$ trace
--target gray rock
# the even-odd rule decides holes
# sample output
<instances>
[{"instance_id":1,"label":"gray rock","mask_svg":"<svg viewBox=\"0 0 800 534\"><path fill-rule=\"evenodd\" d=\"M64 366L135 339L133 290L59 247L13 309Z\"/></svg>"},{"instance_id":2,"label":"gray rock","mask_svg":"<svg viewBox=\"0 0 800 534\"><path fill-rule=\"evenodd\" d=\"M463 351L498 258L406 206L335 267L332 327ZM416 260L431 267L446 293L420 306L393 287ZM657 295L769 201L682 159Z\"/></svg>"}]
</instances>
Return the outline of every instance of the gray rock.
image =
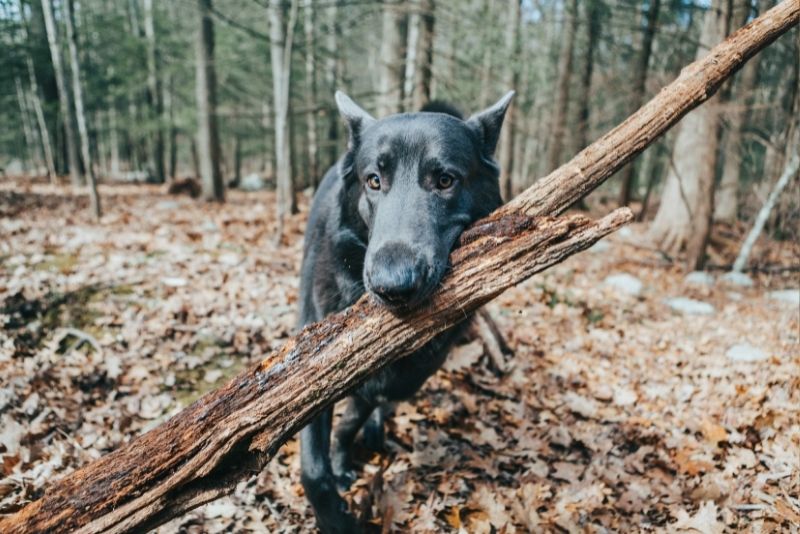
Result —
<instances>
[{"instance_id":1,"label":"gray rock","mask_svg":"<svg viewBox=\"0 0 800 534\"><path fill-rule=\"evenodd\" d=\"M672 310L688 315L708 315L712 314L716 311L713 306L705 302L687 298L685 297L668 298L664 301Z\"/></svg>"},{"instance_id":2,"label":"gray rock","mask_svg":"<svg viewBox=\"0 0 800 534\"><path fill-rule=\"evenodd\" d=\"M796 306L800 306L800 289L786 289L782 290L771 291L767 294L769 299Z\"/></svg>"},{"instance_id":3,"label":"gray rock","mask_svg":"<svg viewBox=\"0 0 800 534\"><path fill-rule=\"evenodd\" d=\"M753 287L753 280L747 275L743 273L735 272L726 272L720 279L727 284L732 285L744 287Z\"/></svg>"},{"instance_id":4,"label":"gray rock","mask_svg":"<svg viewBox=\"0 0 800 534\"><path fill-rule=\"evenodd\" d=\"M601 253L606 252L612 247L608 242L604 240L600 240L587 250L593 253Z\"/></svg>"},{"instance_id":5,"label":"gray rock","mask_svg":"<svg viewBox=\"0 0 800 534\"><path fill-rule=\"evenodd\" d=\"M165 200L157 203L155 207L159 210L167 211L171 211L179 208L180 206L178 202L171 200Z\"/></svg>"},{"instance_id":6,"label":"gray rock","mask_svg":"<svg viewBox=\"0 0 800 534\"><path fill-rule=\"evenodd\" d=\"M264 189L266 187L266 183L260 174L256 173L252 173L243 177L239 185L239 189L246 191L256 191Z\"/></svg>"},{"instance_id":7,"label":"gray rock","mask_svg":"<svg viewBox=\"0 0 800 534\"><path fill-rule=\"evenodd\" d=\"M726 351L726 355L730 360L738 362L753 362L766 360L768 356L763 350L748 344L737 344L732 346Z\"/></svg>"},{"instance_id":8,"label":"gray rock","mask_svg":"<svg viewBox=\"0 0 800 534\"><path fill-rule=\"evenodd\" d=\"M686 276L684 280L685 284L691 285L712 286L714 283L714 277L709 273L702 271L693 271Z\"/></svg>"},{"instance_id":9,"label":"gray rock","mask_svg":"<svg viewBox=\"0 0 800 534\"><path fill-rule=\"evenodd\" d=\"M626 273L619 273L608 276L604 281L605 285L610 286L619 291L627 294L637 296L641 294L643 287L642 283L638 278Z\"/></svg>"}]
</instances>

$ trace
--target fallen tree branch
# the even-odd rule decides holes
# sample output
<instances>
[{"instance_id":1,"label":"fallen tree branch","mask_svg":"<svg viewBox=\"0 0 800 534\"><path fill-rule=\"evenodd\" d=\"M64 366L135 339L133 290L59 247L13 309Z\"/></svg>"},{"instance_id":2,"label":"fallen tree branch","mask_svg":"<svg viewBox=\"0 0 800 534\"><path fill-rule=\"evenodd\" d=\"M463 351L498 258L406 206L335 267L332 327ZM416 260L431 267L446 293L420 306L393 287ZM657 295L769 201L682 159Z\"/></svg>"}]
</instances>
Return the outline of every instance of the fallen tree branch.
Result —
<instances>
[{"instance_id":1,"label":"fallen tree branch","mask_svg":"<svg viewBox=\"0 0 800 534\"><path fill-rule=\"evenodd\" d=\"M239 480L261 469L282 444L320 410L381 367L415 349L509 287L587 247L632 219L629 209L621 209L596 222L581 216L558 218L536 217L560 212L596 187L687 113L705 100L749 58L800 20L800 1L786 0L714 48L707 58L688 66L676 80L630 118L497 212L465 231L452 257L454 267L428 305L400 318L364 298L350 309L304 329L284 346L219 390L210 393L171 419L128 444L54 483L41 499L0 521L0 532L123 532L151 528L230 491Z\"/></svg>"}]
</instances>

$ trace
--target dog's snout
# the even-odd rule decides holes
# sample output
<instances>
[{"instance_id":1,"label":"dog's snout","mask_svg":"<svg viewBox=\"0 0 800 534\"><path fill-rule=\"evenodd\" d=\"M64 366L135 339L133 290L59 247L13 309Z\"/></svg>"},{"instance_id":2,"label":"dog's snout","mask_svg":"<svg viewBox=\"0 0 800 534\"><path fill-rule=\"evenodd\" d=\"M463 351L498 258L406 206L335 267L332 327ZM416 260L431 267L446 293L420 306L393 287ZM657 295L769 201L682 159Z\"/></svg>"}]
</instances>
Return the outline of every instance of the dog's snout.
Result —
<instances>
[{"instance_id":1,"label":"dog's snout","mask_svg":"<svg viewBox=\"0 0 800 534\"><path fill-rule=\"evenodd\" d=\"M386 302L395 305L401 305L410 302L424 285L425 279L424 267L410 247L399 243L390 243L380 248L371 260L368 275L370 290Z\"/></svg>"}]
</instances>

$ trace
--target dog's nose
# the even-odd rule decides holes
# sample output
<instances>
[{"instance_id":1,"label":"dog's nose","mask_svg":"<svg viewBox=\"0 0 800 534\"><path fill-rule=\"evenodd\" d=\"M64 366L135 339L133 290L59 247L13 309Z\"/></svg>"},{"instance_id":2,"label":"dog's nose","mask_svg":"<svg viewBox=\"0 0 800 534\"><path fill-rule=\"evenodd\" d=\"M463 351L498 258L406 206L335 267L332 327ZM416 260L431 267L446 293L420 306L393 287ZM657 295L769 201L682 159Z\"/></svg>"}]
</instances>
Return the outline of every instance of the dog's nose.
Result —
<instances>
[{"instance_id":1,"label":"dog's nose","mask_svg":"<svg viewBox=\"0 0 800 534\"><path fill-rule=\"evenodd\" d=\"M412 300L423 285L424 278L414 252L407 246L393 243L380 248L372 259L368 275L370 290L389 304L398 305L405 304Z\"/></svg>"}]
</instances>

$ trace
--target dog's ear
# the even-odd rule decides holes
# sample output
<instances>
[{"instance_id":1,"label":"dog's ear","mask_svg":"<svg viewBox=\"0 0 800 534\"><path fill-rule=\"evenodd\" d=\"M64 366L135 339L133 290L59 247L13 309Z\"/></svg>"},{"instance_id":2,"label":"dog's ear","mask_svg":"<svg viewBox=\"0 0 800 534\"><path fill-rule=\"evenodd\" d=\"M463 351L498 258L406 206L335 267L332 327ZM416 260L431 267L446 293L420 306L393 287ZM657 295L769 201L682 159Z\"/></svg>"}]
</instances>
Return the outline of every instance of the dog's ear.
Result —
<instances>
[{"instance_id":1,"label":"dog's ear","mask_svg":"<svg viewBox=\"0 0 800 534\"><path fill-rule=\"evenodd\" d=\"M483 143L483 148L488 156L493 156L499 139L502 126L506 112L516 91L510 91L493 105L485 110L475 114L466 121L468 125L477 131Z\"/></svg>"},{"instance_id":2,"label":"dog's ear","mask_svg":"<svg viewBox=\"0 0 800 534\"><path fill-rule=\"evenodd\" d=\"M335 96L336 101L339 111L347 125L349 130L349 139L348 148L352 149L358 144L361 134L366 127L373 123L376 119L358 105L349 97L341 91L336 91Z\"/></svg>"}]
</instances>

